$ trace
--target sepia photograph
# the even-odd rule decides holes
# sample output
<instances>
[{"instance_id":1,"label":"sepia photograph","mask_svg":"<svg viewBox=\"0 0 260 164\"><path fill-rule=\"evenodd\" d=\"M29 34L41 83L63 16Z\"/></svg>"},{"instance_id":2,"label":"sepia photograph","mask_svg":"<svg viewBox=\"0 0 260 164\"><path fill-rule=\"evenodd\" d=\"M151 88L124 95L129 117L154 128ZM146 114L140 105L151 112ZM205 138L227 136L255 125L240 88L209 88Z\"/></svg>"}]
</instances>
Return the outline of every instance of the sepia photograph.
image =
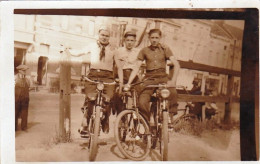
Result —
<instances>
[{"instance_id":1,"label":"sepia photograph","mask_svg":"<svg viewBox=\"0 0 260 164\"><path fill-rule=\"evenodd\" d=\"M78 11L74 9L56 9L52 10L28 9L15 9L13 16L14 53L13 60L14 86L15 162L71 162L108 161L229 161L256 160L259 152L255 152L249 157L243 157L245 131L244 120L241 105L241 97L245 96L243 88L243 54L246 54L245 41L245 33L248 37L246 22L251 9L239 8L235 9L199 9L195 10L183 9L82 9ZM253 123L254 136L258 134L256 119ZM250 110L252 115L257 117L257 106ZM247 146L258 145L257 137L253 136L255 140Z\"/></svg>"}]
</instances>

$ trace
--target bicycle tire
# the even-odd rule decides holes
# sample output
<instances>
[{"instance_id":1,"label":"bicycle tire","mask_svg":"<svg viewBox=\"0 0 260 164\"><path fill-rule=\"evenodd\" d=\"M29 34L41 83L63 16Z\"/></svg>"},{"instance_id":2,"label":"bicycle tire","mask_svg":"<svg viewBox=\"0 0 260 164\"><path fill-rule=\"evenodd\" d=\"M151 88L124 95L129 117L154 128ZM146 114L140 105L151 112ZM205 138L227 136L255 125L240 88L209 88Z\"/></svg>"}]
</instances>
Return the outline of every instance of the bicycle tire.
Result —
<instances>
[{"instance_id":1,"label":"bicycle tire","mask_svg":"<svg viewBox=\"0 0 260 164\"><path fill-rule=\"evenodd\" d=\"M92 130L93 130L90 134L90 144L89 159L90 161L94 161L96 157L97 153L98 141L98 136L100 129L100 107L98 106L94 107L96 108L95 118Z\"/></svg>"},{"instance_id":2,"label":"bicycle tire","mask_svg":"<svg viewBox=\"0 0 260 164\"><path fill-rule=\"evenodd\" d=\"M161 129L162 135L160 145L161 147L160 148L162 156L162 160L164 161L168 161L168 143L169 139L168 128L168 113L167 111L163 111L162 129L162 131Z\"/></svg>"},{"instance_id":3,"label":"bicycle tire","mask_svg":"<svg viewBox=\"0 0 260 164\"><path fill-rule=\"evenodd\" d=\"M124 148L123 143L127 143L127 141L121 141L121 136L119 132L121 130L120 123L124 116L126 119L128 115L131 115L136 112L132 110L125 110L121 112L120 113L117 117L115 123L115 130L114 130L116 142L119 149L122 154L127 158L131 160L138 161L144 160L150 152L151 144L151 137L149 134L149 127L147 123L144 118L140 115L140 121L144 127L145 133L144 131L143 140L145 141L146 139L147 143L145 146L145 149L143 154L137 157L138 156L133 156L133 155L128 153ZM142 142L143 145L145 142ZM147 137L145 140L145 136Z\"/></svg>"},{"instance_id":4,"label":"bicycle tire","mask_svg":"<svg viewBox=\"0 0 260 164\"><path fill-rule=\"evenodd\" d=\"M184 122L186 124L191 124L191 127L193 123L197 118L197 116L193 114L186 114L177 119L173 122L173 128L177 133L182 127Z\"/></svg>"}]
</instances>

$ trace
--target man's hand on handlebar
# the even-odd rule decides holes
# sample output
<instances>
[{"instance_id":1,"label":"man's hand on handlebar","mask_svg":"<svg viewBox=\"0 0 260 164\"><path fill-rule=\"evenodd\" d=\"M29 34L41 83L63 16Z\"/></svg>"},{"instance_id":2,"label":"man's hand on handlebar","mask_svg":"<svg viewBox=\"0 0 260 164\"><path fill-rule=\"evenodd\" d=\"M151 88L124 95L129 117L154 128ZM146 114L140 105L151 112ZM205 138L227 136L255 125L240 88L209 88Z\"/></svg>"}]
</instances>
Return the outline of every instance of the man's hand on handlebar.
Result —
<instances>
[{"instance_id":1,"label":"man's hand on handlebar","mask_svg":"<svg viewBox=\"0 0 260 164\"><path fill-rule=\"evenodd\" d=\"M125 91L129 91L131 86L131 85L127 83L126 85L125 83L123 90Z\"/></svg>"}]
</instances>

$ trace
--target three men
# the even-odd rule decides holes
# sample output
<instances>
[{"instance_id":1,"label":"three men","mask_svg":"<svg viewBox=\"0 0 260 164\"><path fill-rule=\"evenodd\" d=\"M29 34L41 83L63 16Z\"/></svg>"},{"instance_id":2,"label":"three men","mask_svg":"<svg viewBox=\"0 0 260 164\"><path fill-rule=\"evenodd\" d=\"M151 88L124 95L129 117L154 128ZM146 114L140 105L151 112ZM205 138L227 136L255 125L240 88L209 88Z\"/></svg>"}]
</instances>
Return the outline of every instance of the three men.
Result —
<instances>
[{"instance_id":1,"label":"three men","mask_svg":"<svg viewBox=\"0 0 260 164\"><path fill-rule=\"evenodd\" d=\"M145 86L150 84L167 83L171 92L169 104L170 104L170 113L177 113L177 93L175 88L178 72L180 67L171 50L166 46L160 44L161 32L159 29L152 29L149 33L149 39L152 45L144 48L140 51L134 48L136 40L136 34L131 31L125 33L124 38L125 47L121 47L115 51L110 47L109 42L110 33L108 29L102 26L99 31L99 37L96 43L91 44L80 51L66 50L73 56L79 56L84 55L88 56L83 62L90 63L90 72L88 75L89 78L94 80L98 78L106 82L112 82L114 79L113 73L114 59L118 69L118 74L120 86L119 93L124 85L129 86L132 82L136 82L138 78L137 77L138 72L143 61L146 61L146 77L152 77L156 80L148 80L144 82L144 86L140 91L139 102L140 110L144 115L146 120L149 121L150 115L150 104L149 104L151 96L154 92L154 89L147 89ZM103 132L107 133L109 130L109 124L110 106L107 104L105 119L101 122ZM169 80L166 73L166 60L169 60L174 64L174 76ZM96 87L93 83L85 82L85 89L86 97L88 97L95 92ZM112 99L114 92L114 86L105 86L105 92L110 99ZM88 101L88 105L87 120L89 121L93 105L91 101ZM117 97L116 101L120 101ZM87 130L87 126L83 130Z\"/></svg>"}]
</instances>

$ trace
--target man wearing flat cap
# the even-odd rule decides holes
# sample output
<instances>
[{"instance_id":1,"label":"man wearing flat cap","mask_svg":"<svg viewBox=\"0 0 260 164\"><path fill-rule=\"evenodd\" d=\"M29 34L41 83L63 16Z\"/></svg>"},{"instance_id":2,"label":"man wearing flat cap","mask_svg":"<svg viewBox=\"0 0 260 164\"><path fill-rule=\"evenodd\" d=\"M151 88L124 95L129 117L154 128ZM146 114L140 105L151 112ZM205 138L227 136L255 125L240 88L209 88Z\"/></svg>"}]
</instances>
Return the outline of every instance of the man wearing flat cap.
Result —
<instances>
[{"instance_id":1,"label":"man wearing flat cap","mask_svg":"<svg viewBox=\"0 0 260 164\"><path fill-rule=\"evenodd\" d=\"M122 111L122 107L123 103L121 97L120 99L120 94L124 85L128 83L129 78L132 71L137 69L138 70L140 69L136 67L138 52L139 54L139 49L135 48L136 38L136 33L133 31L127 31L124 35L124 47L122 47L118 48L115 52L115 62L118 70L119 86L119 92L120 93L116 94L114 103L116 104L116 108L117 112L118 113ZM136 76L133 81L133 83L134 83L138 81L138 77Z\"/></svg>"},{"instance_id":2,"label":"man wearing flat cap","mask_svg":"<svg viewBox=\"0 0 260 164\"><path fill-rule=\"evenodd\" d=\"M28 78L26 78L26 70L30 68L29 67L25 65L20 65L15 69L19 72L15 75L15 131L19 130L18 129L18 119L20 115L21 117L21 130L26 131L27 129L28 116L29 98L29 92L30 82Z\"/></svg>"},{"instance_id":3,"label":"man wearing flat cap","mask_svg":"<svg viewBox=\"0 0 260 164\"><path fill-rule=\"evenodd\" d=\"M108 83L115 81L114 80L114 72L113 74L114 66L114 50L109 43L110 35L110 29L106 26L101 26L98 32L98 40L88 45L80 50L75 50L65 49L66 52L71 54L72 57L77 57L82 56L82 62L89 64L90 70L88 76L89 79L96 80L98 79ZM106 107L105 118L101 121L103 133L109 133L109 118L111 111L109 103ZM96 93L96 84L89 82L85 82L85 90L86 98L90 97L94 93ZM105 85L104 91L107 97L111 100L113 96L115 87L114 85ZM88 108L87 114L87 122L89 122L92 110L94 103L88 100L87 104ZM79 131L81 133L87 133L87 126L83 126Z\"/></svg>"}]
</instances>

